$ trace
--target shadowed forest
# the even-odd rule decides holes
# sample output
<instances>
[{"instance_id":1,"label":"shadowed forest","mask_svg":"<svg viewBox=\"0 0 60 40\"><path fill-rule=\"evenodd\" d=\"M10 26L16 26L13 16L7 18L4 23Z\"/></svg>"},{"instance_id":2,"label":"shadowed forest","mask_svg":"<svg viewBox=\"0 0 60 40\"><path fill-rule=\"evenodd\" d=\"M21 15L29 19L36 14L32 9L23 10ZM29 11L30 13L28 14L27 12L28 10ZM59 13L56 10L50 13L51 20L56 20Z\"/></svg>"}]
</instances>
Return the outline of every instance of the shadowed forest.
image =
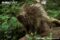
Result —
<instances>
[{"instance_id":1,"label":"shadowed forest","mask_svg":"<svg viewBox=\"0 0 60 40\"><path fill-rule=\"evenodd\" d=\"M0 0L0 40L59 40L60 38L60 0Z\"/></svg>"}]
</instances>

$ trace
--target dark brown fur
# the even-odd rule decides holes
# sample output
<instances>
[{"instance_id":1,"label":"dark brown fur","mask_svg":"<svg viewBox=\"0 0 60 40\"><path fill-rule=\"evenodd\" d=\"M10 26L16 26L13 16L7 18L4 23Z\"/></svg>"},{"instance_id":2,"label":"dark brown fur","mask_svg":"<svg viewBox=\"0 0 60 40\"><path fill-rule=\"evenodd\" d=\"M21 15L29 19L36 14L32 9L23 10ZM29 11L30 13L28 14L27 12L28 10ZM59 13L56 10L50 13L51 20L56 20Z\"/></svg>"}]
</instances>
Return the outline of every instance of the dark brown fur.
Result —
<instances>
[{"instance_id":1,"label":"dark brown fur","mask_svg":"<svg viewBox=\"0 0 60 40\"><path fill-rule=\"evenodd\" d=\"M20 15L16 18L25 26L27 33L33 32L31 33L33 33L37 31L37 33L41 34L41 36L44 36L48 34L49 28L48 30L49 26L49 25L45 18L43 17L39 9L40 8L38 8L34 6L26 6L25 5L24 10L26 13L23 17L23 15Z\"/></svg>"}]
</instances>

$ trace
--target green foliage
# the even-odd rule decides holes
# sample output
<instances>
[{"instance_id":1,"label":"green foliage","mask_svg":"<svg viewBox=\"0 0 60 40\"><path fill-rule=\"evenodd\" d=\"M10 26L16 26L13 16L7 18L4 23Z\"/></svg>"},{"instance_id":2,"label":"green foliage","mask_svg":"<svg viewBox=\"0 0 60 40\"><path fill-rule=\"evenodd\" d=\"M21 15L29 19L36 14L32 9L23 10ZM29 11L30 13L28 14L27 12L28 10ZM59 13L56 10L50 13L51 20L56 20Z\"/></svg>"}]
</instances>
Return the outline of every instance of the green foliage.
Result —
<instances>
[{"instance_id":1,"label":"green foliage","mask_svg":"<svg viewBox=\"0 0 60 40\"><path fill-rule=\"evenodd\" d=\"M60 13L59 9L58 11L56 10L49 10L47 11L49 16L52 17L57 18L57 17Z\"/></svg>"},{"instance_id":2,"label":"green foliage","mask_svg":"<svg viewBox=\"0 0 60 40\"><path fill-rule=\"evenodd\" d=\"M14 14L18 13L20 9L20 8L23 5L23 3L27 3L30 4L30 1L32 3L32 0L29 0L29 3L28 0L25 1L21 1L20 3L11 3L11 4L0 4L0 29L1 31L0 31L0 40L18 40L19 37L23 35L25 35L25 32L21 31L23 27L23 25L20 22L19 23ZM21 31L21 32L20 31Z\"/></svg>"},{"instance_id":3,"label":"green foliage","mask_svg":"<svg viewBox=\"0 0 60 40\"><path fill-rule=\"evenodd\" d=\"M1 14L0 17L0 29L3 30L8 30L9 27L14 27L15 28L19 26L20 28L21 26L22 25L18 25L22 23L18 23L16 18L14 16L13 18L13 13L17 13L19 9L19 5L21 4L16 5L18 4L14 4L6 5L8 4L3 4L1 5L0 6L0 11L1 9L0 13ZM2 7L3 8L1 8L1 7Z\"/></svg>"},{"instance_id":4,"label":"green foliage","mask_svg":"<svg viewBox=\"0 0 60 40\"><path fill-rule=\"evenodd\" d=\"M1 11L3 15L7 14L16 13L19 9L19 3L18 5L16 4L5 5L7 4L4 5L4 4L1 5L2 7Z\"/></svg>"},{"instance_id":5,"label":"green foliage","mask_svg":"<svg viewBox=\"0 0 60 40\"><path fill-rule=\"evenodd\" d=\"M49 16L52 17L59 19L60 19L60 15L59 17L60 13L60 5L59 7L60 3L59 5L58 0L47 0L46 8Z\"/></svg>"}]
</instances>

